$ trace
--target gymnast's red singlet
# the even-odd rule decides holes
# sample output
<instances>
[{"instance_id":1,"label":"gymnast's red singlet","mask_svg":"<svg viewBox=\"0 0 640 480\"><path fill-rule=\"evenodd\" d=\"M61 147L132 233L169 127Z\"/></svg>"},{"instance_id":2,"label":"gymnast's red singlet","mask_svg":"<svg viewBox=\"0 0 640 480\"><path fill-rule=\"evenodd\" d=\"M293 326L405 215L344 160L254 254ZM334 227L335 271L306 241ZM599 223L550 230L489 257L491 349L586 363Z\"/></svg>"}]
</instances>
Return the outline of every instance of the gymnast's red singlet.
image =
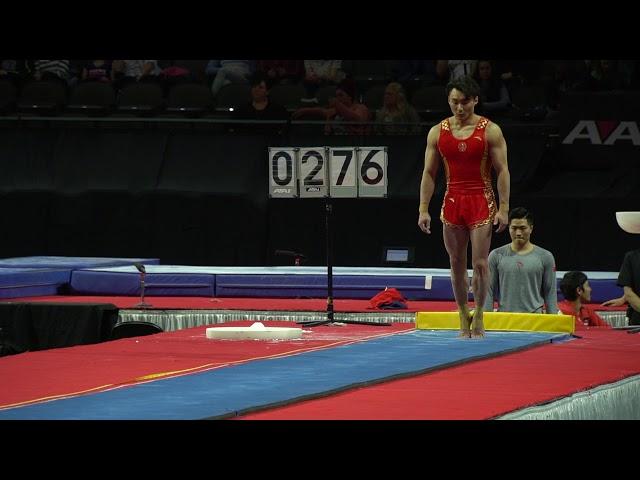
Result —
<instances>
[{"instance_id":1,"label":"gymnast's red singlet","mask_svg":"<svg viewBox=\"0 0 640 480\"><path fill-rule=\"evenodd\" d=\"M492 166L489 156L485 134L489 121L486 117L481 117L472 134L466 138L460 139L453 136L448 118L442 121L438 142L438 148L443 160L447 183L447 188L442 206L440 218L446 226L473 229L492 222L496 213L495 198L491 183L491 172Z\"/></svg>"}]
</instances>

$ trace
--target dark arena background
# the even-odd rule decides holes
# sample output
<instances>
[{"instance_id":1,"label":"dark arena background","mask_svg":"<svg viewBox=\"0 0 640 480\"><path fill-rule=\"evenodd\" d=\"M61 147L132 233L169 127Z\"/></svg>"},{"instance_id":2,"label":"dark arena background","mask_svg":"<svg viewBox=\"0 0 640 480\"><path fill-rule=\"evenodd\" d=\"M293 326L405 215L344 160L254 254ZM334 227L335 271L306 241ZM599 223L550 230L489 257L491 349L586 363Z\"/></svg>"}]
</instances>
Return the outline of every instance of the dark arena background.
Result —
<instances>
[{"instance_id":1,"label":"dark arena background","mask_svg":"<svg viewBox=\"0 0 640 480\"><path fill-rule=\"evenodd\" d=\"M443 81L414 75L405 81L407 96L420 116L420 125L393 136L372 124L367 135L326 135L323 121L286 119L267 125L240 123L229 109L250 102L249 85L226 85L214 99L207 86L206 61L164 62L187 67L192 74L178 85L136 84L133 92L114 94L113 86L82 83L62 87L50 81L34 85L24 79L16 92L9 80L2 80L0 131L0 205L4 218L0 247L5 257L39 254L48 255L159 257L165 263L196 265L279 265L290 261L273 255L277 248L304 252L308 265L324 265L323 201L268 199L268 146L388 146L388 198L378 199L335 200L335 233L347 241L335 245L335 265L379 266L384 246L399 245L415 248L414 266L448 268L438 221L433 236L424 236L417 228L416 210L427 130L447 114ZM620 230L615 219L615 211L634 210L639 194L636 156L640 143L636 113L640 106L640 93L633 90L584 91L558 91L553 71L568 66L537 64L534 78L522 77L509 83L511 106L504 112L485 114L501 126L507 141L512 184L511 205L528 207L536 217L535 242L555 253L558 270L618 270L624 251L637 246L636 238ZM344 61L344 70L354 76L359 97L367 104L373 121L397 62ZM274 96L294 114L304 93L301 82L274 87ZM431 207L436 215L445 189L441 180ZM507 243L505 235L494 235L491 247ZM319 93L321 102L333 94L331 86Z\"/></svg>"}]
</instances>

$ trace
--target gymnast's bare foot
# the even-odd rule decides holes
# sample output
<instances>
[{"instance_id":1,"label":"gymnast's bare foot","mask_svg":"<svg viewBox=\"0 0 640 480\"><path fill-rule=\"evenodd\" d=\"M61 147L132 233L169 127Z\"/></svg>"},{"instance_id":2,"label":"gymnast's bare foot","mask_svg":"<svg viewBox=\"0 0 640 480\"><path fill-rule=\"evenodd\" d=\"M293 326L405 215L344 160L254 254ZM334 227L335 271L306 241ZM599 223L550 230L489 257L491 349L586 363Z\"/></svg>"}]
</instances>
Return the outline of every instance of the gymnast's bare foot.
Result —
<instances>
[{"instance_id":1,"label":"gymnast's bare foot","mask_svg":"<svg viewBox=\"0 0 640 480\"><path fill-rule=\"evenodd\" d=\"M471 330L470 334L471 338L481 338L485 337L485 332L483 320L483 314L482 310L478 315L475 311L470 314L472 315Z\"/></svg>"},{"instance_id":2,"label":"gymnast's bare foot","mask_svg":"<svg viewBox=\"0 0 640 480\"><path fill-rule=\"evenodd\" d=\"M458 336L461 338L471 338L471 326L473 315L474 314L467 309L462 310L464 311L459 311L460 323L460 331Z\"/></svg>"}]
</instances>

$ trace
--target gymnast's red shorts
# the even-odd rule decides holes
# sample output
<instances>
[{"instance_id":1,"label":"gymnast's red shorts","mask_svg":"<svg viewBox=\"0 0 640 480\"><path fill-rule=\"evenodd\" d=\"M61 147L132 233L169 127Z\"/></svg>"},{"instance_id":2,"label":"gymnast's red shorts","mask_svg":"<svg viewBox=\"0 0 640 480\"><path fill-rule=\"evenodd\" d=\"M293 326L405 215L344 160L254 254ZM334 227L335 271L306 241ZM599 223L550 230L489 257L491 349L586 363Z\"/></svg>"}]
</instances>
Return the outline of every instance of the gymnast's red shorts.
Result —
<instances>
[{"instance_id":1,"label":"gymnast's red shorts","mask_svg":"<svg viewBox=\"0 0 640 480\"><path fill-rule=\"evenodd\" d=\"M491 223L495 217L496 211L495 199L492 188L476 193L464 194L458 193L446 192L442 206L440 218L443 223L450 227L454 227L472 229Z\"/></svg>"}]
</instances>

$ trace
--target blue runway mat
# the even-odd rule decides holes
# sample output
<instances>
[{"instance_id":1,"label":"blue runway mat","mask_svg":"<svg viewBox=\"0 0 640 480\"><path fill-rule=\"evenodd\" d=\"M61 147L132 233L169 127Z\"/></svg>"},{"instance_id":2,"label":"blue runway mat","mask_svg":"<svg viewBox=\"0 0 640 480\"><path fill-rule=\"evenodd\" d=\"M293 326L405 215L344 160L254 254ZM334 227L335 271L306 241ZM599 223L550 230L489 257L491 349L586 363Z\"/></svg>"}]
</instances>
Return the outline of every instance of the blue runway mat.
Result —
<instances>
[{"instance_id":1,"label":"blue runway mat","mask_svg":"<svg viewBox=\"0 0 640 480\"><path fill-rule=\"evenodd\" d=\"M269 405L287 404L297 399L313 398L354 387L412 375L476 359L494 356L540 344L570 339L569 335L522 332L488 332L486 339L458 339L456 331L439 331L415 330L409 332L358 343L268 360L259 360L245 364L151 382L100 393L0 411L0 419L74 419L97 420L121 419L178 420L228 417Z\"/></svg>"}]
</instances>

